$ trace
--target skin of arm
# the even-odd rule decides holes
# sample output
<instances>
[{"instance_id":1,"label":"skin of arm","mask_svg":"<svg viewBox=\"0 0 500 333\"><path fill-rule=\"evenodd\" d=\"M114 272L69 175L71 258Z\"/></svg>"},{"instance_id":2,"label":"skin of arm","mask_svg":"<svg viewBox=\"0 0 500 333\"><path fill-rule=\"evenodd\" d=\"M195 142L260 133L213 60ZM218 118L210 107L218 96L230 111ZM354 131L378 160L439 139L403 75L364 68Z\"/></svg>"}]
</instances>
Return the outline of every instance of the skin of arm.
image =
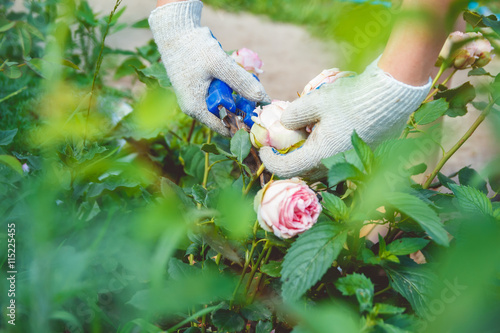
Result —
<instances>
[{"instance_id":1,"label":"skin of arm","mask_svg":"<svg viewBox=\"0 0 500 333\"><path fill-rule=\"evenodd\" d=\"M383 55L378 64L380 68L398 80L407 84L417 86L427 83L434 69L434 64L445 41L449 32L448 22L454 21L454 12L453 7L457 2L453 0L405 0L402 6L402 15L398 18Z\"/></svg>"},{"instance_id":2,"label":"skin of arm","mask_svg":"<svg viewBox=\"0 0 500 333\"><path fill-rule=\"evenodd\" d=\"M157 0L157 3L156 7L159 7L169 3L177 2L182 1L186 1L184 0Z\"/></svg>"}]
</instances>

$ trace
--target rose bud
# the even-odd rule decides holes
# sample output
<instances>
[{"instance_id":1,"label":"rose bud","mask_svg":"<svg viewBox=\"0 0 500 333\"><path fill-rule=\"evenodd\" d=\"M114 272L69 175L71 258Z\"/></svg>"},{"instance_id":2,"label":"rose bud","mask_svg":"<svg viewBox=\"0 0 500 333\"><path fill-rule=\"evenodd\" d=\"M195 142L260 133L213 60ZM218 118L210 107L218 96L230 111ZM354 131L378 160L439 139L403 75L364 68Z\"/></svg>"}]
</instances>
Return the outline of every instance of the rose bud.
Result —
<instances>
[{"instance_id":1,"label":"rose bud","mask_svg":"<svg viewBox=\"0 0 500 333\"><path fill-rule=\"evenodd\" d=\"M246 70L257 75L263 73L262 69L263 63L256 52L246 48L242 48L232 53L231 56L238 64Z\"/></svg>"},{"instance_id":2,"label":"rose bud","mask_svg":"<svg viewBox=\"0 0 500 333\"><path fill-rule=\"evenodd\" d=\"M315 192L310 189L305 182L297 178L286 180L271 181L262 189L257 194L254 201L254 206L260 226L265 230L269 232L273 232L277 237L287 239L302 233L311 228L317 221L322 209Z\"/></svg>"},{"instance_id":3,"label":"rose bud","mask_svg":"<svg viewBox=\"0 0 500 333\"><path fill-rule=\"evenodd\" d=\"M337 68L330 69L324 70L309 82L304 88L300 96L303 96L316 89L317 89L324 84L332 83L338 79L338 78L350 76L354 74L354 72L341 71Z\"/></svg>"},{"instance_id":4,"label":"rose bud","mask_svg":"<svg viewBox=\"0 0 500 333\"><path fill-rule=\"evenodd\" d=\"M448 60L457 69L464 69L472 66L479 67L483 67L491 61L491 52L493 49L489 41L483 37L482 33L476 33L472 32L468 33L464 33L457 31L450 34L443 47L439 56L438 64ZM461 46L457 49L453 49L456 44Z\"/></svg>"},{"instance_id":5,"label":"rose bud","mask_svg":"<svg viewBox=\"0 0 500 333\"><path fill-rule=\"evenodd\" d=\"M493 48L491 44L487 39L483 38L479 39L474 41L474 42L476 49L476 54L477 58L478 58L474 64L474 66L479 67L483 67L487 65L492 59L492 54Z\"/></svg>"},{"instance_id":6,"label":"rose bud","mask_svg":"<svg viewBox=\"0 0 500 333\"><path fill-rule=\"evenodd\" d=\"M251 129L250 135L251 141L254 147L259 148L266 146L273 147L282 153L288 152L301 146L307 137L307 133L304 129L298 130L290 130L286 128L281 124L280 120L283 113L290 103L282 101L274 100L271 104L257 108L253 111L258 115L253 117L254 124Z\"/></svg>"}]
</instances>

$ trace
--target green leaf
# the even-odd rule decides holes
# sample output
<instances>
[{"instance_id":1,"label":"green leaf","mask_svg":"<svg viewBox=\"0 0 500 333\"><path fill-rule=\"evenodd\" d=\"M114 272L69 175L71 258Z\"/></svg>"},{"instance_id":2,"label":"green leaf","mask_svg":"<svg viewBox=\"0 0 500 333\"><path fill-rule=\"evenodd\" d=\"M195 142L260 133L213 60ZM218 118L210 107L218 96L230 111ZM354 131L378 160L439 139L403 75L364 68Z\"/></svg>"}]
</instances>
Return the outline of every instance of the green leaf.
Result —
<instances>
[{"instance_id":1,"label":"green leaf","mask_svg":"<svg viewBox=\"0 0 500 333\"><path fill-rule=\"evenodd\" d=\"M7 31L11 29L15 26L17 22L16 21L12 21L0 27L0 33L6 32Z\"/></svg>"},{"instance_id":2,"label":"green leaf","mask_svg":"<svg viewBox=\"0 0 500 333\"><path fill-rule=\"evenodd\" d=\"M161 192L164 196L168 198L171 194L172 193L187 207L194 207L194 205L192 201L180 187L167 178L161 178Z\"/></svg>"},{"instance_id":3,"label":"green leaf","mask_svg":"<svg viewBox=\"0 0 500 333\"><path fill-rule=\"evenodd\" d=\"M467 214L476 215L492 215L493 211L491 202L485 194L474 188L468 186L450 185L450 189L452 190L455 195L458 202L459 209L463 212Z\"/></svg>"},{"instance_id":4,"label":"green leaf","mask_svg":"<svg viewBox=\"0 0 500 333\"><path fill-rule=\"evenodd\" d=\"M441 117L445 114L449 107L449 103L445 99L441 98L442 99L435 100L431 102L423 104L415 113L414 116L415 123L418 125L424 125L429 124Z\"/></svg>"},{"instance_id":5,"label":"green leaf","mask_svg":"<svg viewBox=\"0 0 500 333\"><path fill-rule=\"evenodd\" d=\"M12 142L18 131L17 127L16 129L12 130L4 130L6 131L0 130L0 146L2 146L10 144Z\"/></svg>"},{"instance_id":6,"label":"green leaf","mask_svg":"<svg viewBox=\"0 0 500 333\"><path fill-rule=\"evenodd\" d=\"M171 258L168 263L168 272L172 279L177 280L183 280L189 278L198 273L199 273L199 269L196 267L185 263L180 260L175 258Z\"/></svg>"},{"instance_id":7,"label":"green leaf","mask_svg":"<svg viewBox=\"0 0 500 333\"><path fill-rule=\"evenodd\" d=\"M166 71L162 63L160 62L155 62L149 67L141 69L134 67L135 70L139 77L139 80L144 83L149 87L153 88L159 85L160 87L165 88L171 87L171 83Z\"/></svg>"},{"instance_id":8,"label":"green leaf","mask_svg":"<svg viewBox=\"0 0 500 333\"><path fill-rule=\"evenodd\" d=\"M205 205L205 201L207 197L207 190L202 186L199 184L195 184L192 188L192 192L194 200L198 203L204 205Z\"/></svg>"},{"instance_id":9,"label":"green leaf","mask_svg":"<svg viewBox=\"0 0 500 333\"><path fill-rule=\"evenodd\" d=\"M338 197L332 194L327 192L323 192L322 195L323 200L322 203L323 207L329 212L331 213L336 220L343 220L347 219L349 213L348 208L344 202Z\"/></svg>"},{"instance_id":10,"label":"green leaf","mask_svg":"<svg viewBox=\"0 0 500 333\"><path fill-rule=\"evenodd\" d=\"M23 173L23 171L21 163L15 157L8 155L0 155L0 164L3 164L9 167L18 173L22 175Z\"/></svg>"},{"instance_id":11,"label":"green leaf","mask_svg":"<svg viewBox=\"0 0 500 333\"><path fill-rule=\"evenodd\" d=\"M369 146L360 138L356 132L357 131L353 131L353 135L352 133L351 139L354 149L362 163L363 163L364 169L367 173L370 173L374 158L374 156L373 152Z\"/></svg>"},{"instance_id":12,"label":"green leaf","mask_svg":"<svg viewBox=\"0 0 500 333\"><path fill-rule=\"evenodd\" d=\"M7 66L3 71L3 72L8 78L13 79L17 79L21 77L22 75L22 73L17 64L15 64L13 65Z\"/></svg>"},{"instance_id":13,"label":"green leaf","mask_svg":"<svg viewBox=\"0 0 500 333\"><path fill-rule=\"evenodd\" d=\"M438 174L438 179L442 186L443 186L450 189L450 184L455 184L457 183L448 177L444 175L440 172Z\"/></svg>"},{"instance_id":14,"label":"green leaf","mask_svg":"<svg viewBox=\"0 0 500 333\"><path fill-rule=\"evenodd\" d=\"M203 144L201 148L202 151L216 155L222 155L226 157L234 160L236 158L233 154L229 153L224 150L220 148L215 144L213 143L209 143L211 144Z\"/></svg>"},{"instance_id":15,"label":"green leaf","mask_svg":"<svg viewBox=\"0 0 500 333\"><path fill-rule=\"evenodd\" d=\"M450 89L437 93L435 99L444 98L449 104L449 108L446 114L451 117L464 116L467 112L467 104L471 102L475 99L476 95L475 88L469 83L471 82L467 82L456 88Z\"/></svg>"},{"instance_id":16,"label":"green leaf","mask_svg":"<svg viewBox=\"0 0 500 333\"><path fill-rule=\"evenodd\" d=\"M398 307L385 303L378 303L374 305L373 311L376 315L381 314L398 314L402 313L407 309L399 307Z\"/></svg>"},{"instance_id":17,"label":"green leaf","mask_svg":"<svg viewBox=\"0 0 500 333\"><path fill-rule=\"evenodd\" d=\"M245 322L242 317L238 314L229 310L222 309L217 311L212 314L212 321L215 326L221 331L226 332L239 332L243 330L245 326Z\"/></svg>"},{"instance_id":18,"label":"green leaf","mask_svg":"<svg viewBox=\"0 0 500 333\"><path fill-rule=\"evenodd\" d=\"M427 166L425 163L421 163L417 165L415 165L413 166L408 169L409 174L413 176L416 175L418 175L423 173L427 170Z\"/></svg>"},{"instance_id":19,"label":"green leaf","mask_svg":"<svg viewBox=\"0 0 500 333\"><path fill-rule=\"evenodd\" d=\"M148 29L150 28L148 20L148 18L146 18L141 20L140 20L136 22L133 24L132 25L133 28L144 28Z\"/></svg>"},{"instance_id":20,"label":"green leaf","mask_svg":"<svg viewBox=\"0 0 500 333\"><path fill-rule=\"evenodd\" d=\"M500 34L500 21L498 21L498 19L495 15L491 15L487 17L479 14L468 10L464 12L463 16L466 21L471 24L474 28L479 27L489 27L493 29L499 36Z\"/></svg>"},{"instance_id":21,"label":"green leaf","mask_svg":"<svg viewBox=\"0 0 500 333\"><path fill-rule=\"evenodd\" d=\"M474 68L468 72L468 76L474 76L491 75L483 68Z\"/></svg>"},{"instance_id":22,"label":"green leaf","mask_svg":"<svg viewBox=\"0 0 500 333\"><path fill-rule=\"evenodd\" d=\"M119 66L117 68L114 75L114 79L119 79L125 76L134 74L135 72L135 68L143 68L144 66L142 62L136 57L131 57L129 58L128 58Z\"/></svg>"},{"instance_id":23,"label":"green leaf","mask_svg":"<svg viewBox=\"0 0 500 333\"><path fill-rule=\"evenodd\" d=\"M347 233L338 226L327 223L317 223L315 226L300 236L292 245L285 256L281 273L282 288L284 300L293 301L298 299L323 276L341 251L346 240Z\"/></svg>"},{"instance_id":24,"label":"green leaf","mask_svg":"<svg viewBox=\"0 0 500 333\"><path fill-rule=\"evenodd\" d=\"M266 321L259 321L256 326L256 328L255 333L270 333L273 329L273 327L272 322Z\"/></svg>"},{"instance_id":25,"label":"green leaf","mask_svg":"<svg viewBox=\"0 0 500 333\"><path fill-rule=\"evenodd\" d=\"M271 318L272 314L268 307L261 303L253 303L241 309L241 315L245 318L251 321L255 321L268 320Z\"/></svg>"},{"instance_id":26,"label":"green leaf","mask_svg":"<svg viewBox=\"0 0 500 333\"><path fill-rule=\"evenodd\" d=\"M250 140L249 133L243 129L239 129L235 134L231 140L230 146L230 150L232 154L236 156L238 161L243 164L243 160L247 157L250 152L252 146Z\"/></svg>"},{"instance_id":27,"label":"green leaf","mask_svg":"<svg viewBox=\"0 0 500 333\"><path fill-rule=\"evenodd\" d=\"M405 193L386 193L385 198L387 202L397 210L407 215L418 223L429 235L437 244L445 246L449 245L448 235L436 213L422 201L416 197Z\"/></svg>"},{"instance_id":28,"label":"green leaf","mask_svg":"<svg viewBox=\"0 0 500 333\"><path fill-rule=\"evenodd\" d=\"M360 310L361 312L370 310L373 306L374 286L371 280L362 274L353 273L344 277L340 278L335 284L338 290L345 296L350 296L355 295L360 305Z\"/></svg>"},{"instance_id":29,"label":"green leaf","mask_svg":"<svg viewBox=\"0 0 500 333\"><path fill-rule=\"evenodd\" d=\"M205 167L204 163L205 159L205 154L201 151L199 146L193 145L190 145L181 147L179 159L184 167L184 171L189 175L194 177L198 183L202 183L204 175Z\"/></svg>"},{"instance_id":30,"label":"green leaf","mask_svg":"<svg viewBox=\"0 0 500 333\"><path fill-rule=\"evenodd\" d=\"M333 186L345 180L359 180L363 178L363 174L357 167L352 164L346 163L341 163L331 166L333 167L329 170L328 177L329 186Z\"/></svg>"},{"instance_id":31,"label":"green leaf","mask_svg":"<svg viewBox=\"0 0 500 333\"><path fill-rule=\"evenodd\" d=\"M397 256L402 255L407 255L413 253L422 249L429 243L429 240L424 239L420 238L405 238L399 239L394 241L387 246L387 251Z\"/></svg>"},{"instance_id":32,"label":"green leaf","mask_svg":"<svg viewBox=\"0 0 500 333\"><path fill-rule=\"evenodd\" d=\"M435 278L429 270L422 266L408 266L389 264L391 265L384 265L384 268L389 278L390 284L394 290L399 293L409 301L413 308L419 316L424 316L426 312L429 299L432 295L430 288L435 283Z\"/></svg>"},{"instance_id":33,"label":"green leaf","mask_svg":"<svg viewBox=\"0 0 500 333\"><path fill-rule=\"evenodd\" d=\"M276 278L281 276L282 262L280 261L271 261L266 264L261 266L261 272L268 275L269 276L274 277Z\"/></svg>"},{"instance_id":34,"label":"green leaf","mask_svg":"<svg viewBox=\"0 0 500 333\"><path fill-rule=\"evenodd\" d=\"M468 167L464 167L459 171L458 175L459 181L461 185L473 187L486 194L488 194L487 183L475 170Z\"/></svg>"}]
</instances>

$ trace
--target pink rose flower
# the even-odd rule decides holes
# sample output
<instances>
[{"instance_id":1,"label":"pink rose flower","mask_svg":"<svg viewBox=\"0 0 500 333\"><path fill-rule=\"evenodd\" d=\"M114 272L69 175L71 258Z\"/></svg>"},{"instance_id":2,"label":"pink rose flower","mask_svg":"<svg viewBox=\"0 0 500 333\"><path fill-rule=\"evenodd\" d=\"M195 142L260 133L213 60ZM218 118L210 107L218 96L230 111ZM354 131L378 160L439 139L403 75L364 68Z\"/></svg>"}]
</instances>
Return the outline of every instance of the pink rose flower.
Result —
<instances>
[{"instance_id":1,"label":"pink rose flower","mask_svg":"<svg viewBox=\"0 0 500 333\"><path fill-rule=\"evenodd\" d=\"M262 228L269 232L273 232L277 237L287 239L302 233L309 229L316 223L321 212L322 208L314 192L308 187L306 183L297 178L287 180L271 181L262 189L257 193L254 203L254 207L257 213L259 223Z\"/></svg>"},{"instance_id":2,"label":"pink rose flower","mask_svg":"<svg viewBox=\"0 0 500 333\"><path fill-rule=\"evenodd\" d=\"M256 52L246 48L243 48L233 52L231 56L236 62L246 70L255 74L259 74L263 73L262 69L263 63Z\"/></svg>"},{"instance_id":3,"label":"pink rose flower","mask_svg":"<svg viewBox=\"0 0 500 333\"><path fill-rule=\"evenodd\" d=\"M263 146L270 146L275 148L280 151L285 151L303 141L307 138L307 133L304 129L298 130L290 130L286 128L281 124L280 120L283 113L290 103L284 101L274 100L271 104L255 109L256 116L252 117L254 124L251 129L250 136L252 144L257 148L261 148Z\"/></svg>"},{"instance_id":4,"label":"pink rose flower","mask_svg":"<svg viewBox=\"0 0 500 333\"><path fill-rule=\"evenodd\" d=\"M457 31L450 34L443 47L439 56L441 62L442 61L449 60L455 69L464 69L471 66L482 67L486 65L491 61L493 48L488 40L484 38L482 34L472 32L468 33L464 33ZM455 49L457 44L463 44L457 49Z\"/></svg>"},{"instance_id":5,"label":"pink rose flower","mask_svg":"<svg viewBox=\"0 0 500 333\"><path fill-rule=\"evenodd\" d=\"M303 96L314 90L318 88L323 84L334 83L338 78L350 76L354 74L354 72L341 71L337 68L333 68L324 70L318 75L309 82L304 88L300 96Z\"/></svg>"}]
</instances>

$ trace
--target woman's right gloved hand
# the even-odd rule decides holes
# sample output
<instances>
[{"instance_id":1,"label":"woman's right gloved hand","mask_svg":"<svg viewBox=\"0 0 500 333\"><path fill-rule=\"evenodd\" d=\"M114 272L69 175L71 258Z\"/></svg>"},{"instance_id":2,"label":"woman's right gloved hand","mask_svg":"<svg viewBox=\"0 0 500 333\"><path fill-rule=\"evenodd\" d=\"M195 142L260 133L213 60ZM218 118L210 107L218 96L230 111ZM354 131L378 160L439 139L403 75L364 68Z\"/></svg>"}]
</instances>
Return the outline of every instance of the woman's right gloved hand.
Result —
<instances>
[{"instance_id":1,"label":"woman's right gloved hand","mask_svg":"<svg viewBox=\"0 0 500 333\"><path fill-rule=\"evenodd\" d=\"M178 100L179 106L183 112L203 123L220 134L226 136L230 135L229 131L219 119L207 110L206 98L209 87L213 79L218 79L225 82L240 95L249 100L257 102L270 102L270 98L266 93L262 84L226 54L208 28L200 26L200 18L203 5L201 1L195 0L190 0L170 3L157 8L150 14L149 21L152 32Z\"/></svg>"}]
</instances>

